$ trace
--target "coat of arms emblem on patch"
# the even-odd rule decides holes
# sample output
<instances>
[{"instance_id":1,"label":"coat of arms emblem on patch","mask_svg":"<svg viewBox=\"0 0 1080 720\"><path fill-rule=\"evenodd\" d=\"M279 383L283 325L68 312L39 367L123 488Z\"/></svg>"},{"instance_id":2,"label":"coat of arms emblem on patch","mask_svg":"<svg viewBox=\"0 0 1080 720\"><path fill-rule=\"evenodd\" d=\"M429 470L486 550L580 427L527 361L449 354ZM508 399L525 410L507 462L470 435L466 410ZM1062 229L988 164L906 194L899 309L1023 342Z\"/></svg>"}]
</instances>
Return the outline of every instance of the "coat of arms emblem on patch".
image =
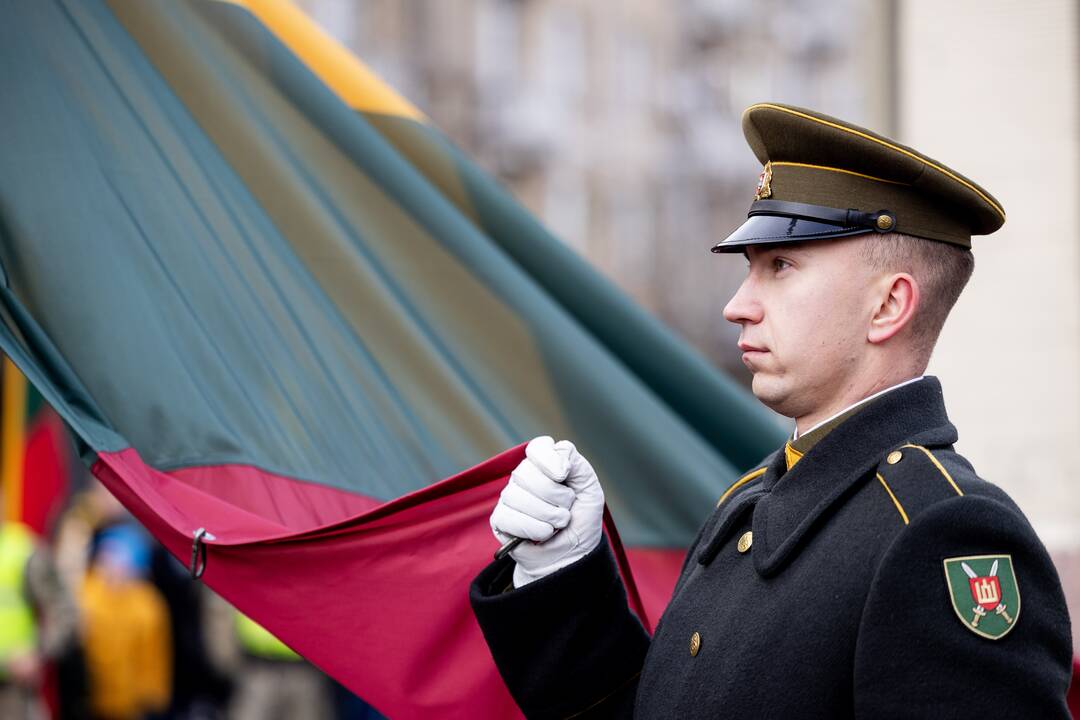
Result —
<instances>
[{"instance_id":1,"label":"coat of arms emblem on patch","mask_svg":"<svg viewBox=\"0 0 1080 720\"><path fill-rule=\"evenodd\" d=\"M772 173L771 162L767 162L759 176L754 198L755 201L764 199L771 196L771 185Z\"/></svg>"},{"instance_id":2,"label":"coat of arms emblem on patch","mask_svg":"<svg viewBox=\"0 0 1080 720\"><path fill-rule=\"evenodd\" d=\"M1020 595L1010 555L983 555L944 559L945 575L954 611L965 627L978 635L990 639L998 639L1004 636L1015 626L1020 610Z\"/></svg>"}]
</instances>

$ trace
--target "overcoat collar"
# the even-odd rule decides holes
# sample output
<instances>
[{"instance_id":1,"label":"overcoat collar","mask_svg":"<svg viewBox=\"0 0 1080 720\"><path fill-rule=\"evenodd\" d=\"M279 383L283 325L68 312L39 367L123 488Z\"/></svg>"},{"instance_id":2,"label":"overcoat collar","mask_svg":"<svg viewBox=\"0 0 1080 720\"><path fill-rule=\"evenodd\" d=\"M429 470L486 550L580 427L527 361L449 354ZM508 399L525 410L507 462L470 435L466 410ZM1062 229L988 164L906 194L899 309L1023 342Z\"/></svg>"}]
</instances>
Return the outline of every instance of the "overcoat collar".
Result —
<instances>
[{"instance_id":1,"label":"overcoat collar","mask_svg":"<svg viewBox=\"0 0 1080 720\"><path fill-rule=\"evenodd\" d=\"M786 470L784 453L776 453L763 476L761 487L763 493L753 511L753 556L757 571L764 576L773 574L796 553L805 538L831 509L895 447L907 442L933 447L953 445L958 433L947 417L940 382L928 375L923 380L894 390L869 403L830 432L790 470Z\"/></svg>"}]
</instances>

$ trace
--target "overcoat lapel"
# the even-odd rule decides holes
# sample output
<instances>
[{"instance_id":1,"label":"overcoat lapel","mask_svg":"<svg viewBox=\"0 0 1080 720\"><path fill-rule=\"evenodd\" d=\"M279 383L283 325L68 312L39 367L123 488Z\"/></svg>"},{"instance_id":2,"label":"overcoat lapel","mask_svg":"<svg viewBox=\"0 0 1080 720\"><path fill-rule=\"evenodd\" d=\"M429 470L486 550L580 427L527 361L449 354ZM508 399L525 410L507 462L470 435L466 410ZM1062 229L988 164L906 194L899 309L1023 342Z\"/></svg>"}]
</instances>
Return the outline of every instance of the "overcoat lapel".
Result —
<instances>
[{"instance_id":1,"label":"overcoat lapel","mask_svg":"<svg viewBox=\"0 0 1080 720\"><path fill-rule=\"evenodd\" d=\"M772 576L794 557L817 523L843 500L878 464L890 449L913 440L928 446L949 446L957 440L957 433L946 414L940 384L936 378L927 378L892 391L869 403L828 434L790 470L786 471L782 452L778 454L763 477L762 492L753 510L752 528L754 540L753 553L755 567L762 576Z\"/></svg>"}]
</instances>

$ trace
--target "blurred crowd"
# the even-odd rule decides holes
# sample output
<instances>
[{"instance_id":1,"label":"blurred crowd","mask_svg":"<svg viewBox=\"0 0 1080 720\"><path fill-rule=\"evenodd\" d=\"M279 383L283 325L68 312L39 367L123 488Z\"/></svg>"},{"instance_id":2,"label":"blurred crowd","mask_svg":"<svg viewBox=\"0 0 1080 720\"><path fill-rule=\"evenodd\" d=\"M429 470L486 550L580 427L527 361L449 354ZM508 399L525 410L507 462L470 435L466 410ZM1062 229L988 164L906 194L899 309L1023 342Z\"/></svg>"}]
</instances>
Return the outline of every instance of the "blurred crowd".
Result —
<instances>
[{"instance_id":1,"label":"blurred crowd","mask_svg":"<svg viewBox=\"0 0 1080 720\"><path fill-rule=\"evenodd\" d=\"M146 533L102 485L93 482L71 499L51 538L40 538L21 523L0 521L0 719L49 718L100 720L248 720L306 718L334 720L367 720L383 716L305 661L252 620L242 615L202 584L191 579L189 571Z\"/></svg>"}]
</instances>

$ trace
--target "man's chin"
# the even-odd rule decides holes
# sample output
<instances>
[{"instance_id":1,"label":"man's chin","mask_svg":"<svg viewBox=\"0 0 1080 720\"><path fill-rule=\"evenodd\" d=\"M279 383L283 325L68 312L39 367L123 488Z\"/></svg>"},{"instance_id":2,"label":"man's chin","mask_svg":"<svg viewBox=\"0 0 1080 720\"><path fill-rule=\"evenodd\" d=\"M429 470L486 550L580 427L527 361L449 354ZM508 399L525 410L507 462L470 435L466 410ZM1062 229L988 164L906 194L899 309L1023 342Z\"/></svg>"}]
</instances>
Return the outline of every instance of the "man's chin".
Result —
<instances>
[{"instance_id":1,"label":"man's chin","mask_svg":"<svg viewBox=\"0 0 1080 720\"><path fill-rule=\"evenodd\" d=\"M790 417L786 411L791 392L781 380L764 372L754 372L751 389L754 395L761 403L775 412Z\"/></svg>"}]
</instances>

